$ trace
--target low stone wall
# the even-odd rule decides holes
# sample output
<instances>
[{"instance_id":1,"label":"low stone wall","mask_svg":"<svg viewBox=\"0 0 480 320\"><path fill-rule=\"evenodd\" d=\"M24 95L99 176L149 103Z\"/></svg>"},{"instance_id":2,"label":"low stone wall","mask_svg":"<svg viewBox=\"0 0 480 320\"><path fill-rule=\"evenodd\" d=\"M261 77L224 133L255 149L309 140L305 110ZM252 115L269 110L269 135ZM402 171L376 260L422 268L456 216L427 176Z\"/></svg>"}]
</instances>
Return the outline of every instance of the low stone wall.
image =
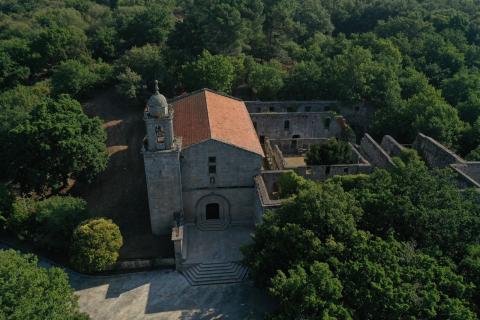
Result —
<instances>
[{"instance_id":1,"label":"low stone wall","mask_svg":"<svg viewBox=\"0 0 480 320\"><path fill-rule=\"evenodd\" d=\"M332 177L340 175L365 174L370 174L374 168L369 164L342 164L338 165L322 165L318 166L300 167L293 170L301 176L307 179L315 181L324 181Z\"/></svg>"},{"instance_id":2,"label":"low stone wall","mask_svg":"<svg viewBox=\"0 0 480 320\"><path fill-rule=\"evenodd\" d=\"M467 177L468 177L468 184L472 187L480 188L480 162L466 162L462 164L454 164L450 165L454 170ZM473 183L470 182L473 181Z\"/></svg>"},{"instance_id":3,"label":"low stone wall","mask_svg":"<svg viewBox=\"0 0 480 320\"><path fill-rule=\"evenodd\" d=\"M273 184L277 183L279 177L284 171L270 171L268 172L264 172L260 175L254 177L256 193L255 196L254 216L254 220L256 224L262 223L264 214L266 210L274 210L278 208L282 205L283 201L282 199L270 199L271 190L273 190ZM270 191L265 183L264 176L265 175L269 184L271 184Z\"/></svg>"},{"instance_id":4,"label":"low stone wall","mask_svg":"<svg viewBox=\"0 0 480 320\"><path fill-rule=\"evenodd\" d=\"M480 179L479 175L478 168L468 168L468 163L466 164L451 164L450 167L456 172L458 184L460 188L480 188ZM477 163L475 162L473 167L477 167Z\"/></svg>"},{"instance_id":5,"label":"low stone wall","mask_svg":"<svg viewBox=\"0 0 480 320\"><path fill-rule=\"evenodd\" d=\"M106 271L112 272L119 272L136 271L153 269L160 268L175 268L175 259L171 258L156 258L154 259L145 259L125 260L116 262L113 266L109 267Z\"/></svg>"},{"instance_id":6,"label":"low stone wall","mask_svg":"<svg viewBox=\"0 0 480 320\"><path fill-rule=\"evenodd\" d=\"M401 155L401 153L405 148L397 142L394 138L389 135L385 135L382 140L381 145L384 151L385 151L391 156L397 157Z\"/></svg>"},{"instance_id":7,"label":"low stone wall","mask_svg":"<svg viewBox=\"0 0 480 320\"><path fill-rule=\"evenodd\" d=\"M419 132L413 144L413 148L417 150L419 154L430 167L435 168L443 168L456 163L465 163L465 161L453 152L435 140Z\"/></svg>"},{"instance_id":8,"label":"low stone wall","mask_svg":"<svg viewBox=\"0 0 480 320\"><path fill-rule=\"evenodd\" d=\"M365 158L374 166L382 168L389 168L395 165L394 164L391 158L371 136L367 134L361 139L360 147L360 151Z\"/></svg>"}]
</instances>

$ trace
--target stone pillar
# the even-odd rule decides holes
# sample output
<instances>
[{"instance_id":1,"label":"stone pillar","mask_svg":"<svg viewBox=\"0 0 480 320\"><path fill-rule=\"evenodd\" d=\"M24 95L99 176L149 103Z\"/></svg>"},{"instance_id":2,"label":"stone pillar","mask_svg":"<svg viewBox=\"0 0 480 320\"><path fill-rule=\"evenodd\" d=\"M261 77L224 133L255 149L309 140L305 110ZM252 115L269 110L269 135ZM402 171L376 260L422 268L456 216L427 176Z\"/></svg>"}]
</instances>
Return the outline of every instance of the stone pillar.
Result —
<instances>
[{"instance_id":1,"label":"stone pillar","mask_svg":"<svg viewBox=\"0 0 480 320\"><path fill-rule=\"evenodd\" d=\"M172 235L171 240L173 241L174 245L174 253L176 270L181 270L181 266L183 261L184 252L186 245L184 237L184 228L185 227L182 226L178 227L173 227L172 230Z\"/></svg>"}]
</instances>

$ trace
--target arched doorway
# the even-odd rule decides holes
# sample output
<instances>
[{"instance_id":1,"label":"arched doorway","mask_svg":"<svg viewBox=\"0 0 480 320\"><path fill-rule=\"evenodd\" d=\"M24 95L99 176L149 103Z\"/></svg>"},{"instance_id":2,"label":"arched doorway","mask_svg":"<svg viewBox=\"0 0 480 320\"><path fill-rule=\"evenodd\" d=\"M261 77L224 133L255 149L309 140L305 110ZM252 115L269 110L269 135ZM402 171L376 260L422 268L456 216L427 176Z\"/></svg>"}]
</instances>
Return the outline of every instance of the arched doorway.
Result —
<instances>
[{"instance_id":1,"label":"arched doorway","mask_svg":"<svg viewBox=\"0 0 480 320\"><path fill-rule=\"evenodd\" d=\"M218 203L208 203L205 208L205 214L206 220L216 220L220 219L220 207Z\"/></svg>"},{"instance_id":2,"label":"arched doorway","mask_svg":"<svg viewBox=\"0 0 480 320\"><path fill-rule=\"evenodd\" d=\"M199 228L204 229L210 228L213 225L221 229L225 228L229 225L231 220L230 213L230 204L228 200L223 196L215 193L211 193L200 198L197 202L195 206L196 214L196 223Z\"/></svg>"}]
</instances>

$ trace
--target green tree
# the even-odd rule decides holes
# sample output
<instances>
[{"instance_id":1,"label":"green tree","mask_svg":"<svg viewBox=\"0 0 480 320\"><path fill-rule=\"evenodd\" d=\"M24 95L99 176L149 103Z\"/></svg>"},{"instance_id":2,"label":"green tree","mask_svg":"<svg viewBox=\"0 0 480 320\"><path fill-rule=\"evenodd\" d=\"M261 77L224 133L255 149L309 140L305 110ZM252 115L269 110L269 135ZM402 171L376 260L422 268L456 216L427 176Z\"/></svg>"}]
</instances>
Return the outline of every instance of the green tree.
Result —
<instances>
[{"instance_id":1,"label":"green tree","mask_svg":"<svg viewBox=\"0 0 480 320\"><path fill-rule=\"evenodd\" d=\"M118 84L116 85L116 89L118 93L128 99L134 100L137 98L143 87L142 84L142 77L127 66L124 71L118 74L117 77Z\"/></svg>"},{"instance_id":2,"label":"green tree","mask_svg":"<svg viewBox=\"0 0 480 320\"><path fill-rule=\"evenodd\" d=\"M83 221L89 218L86 202L82 199L68 196L64 197L58 196L54 196L42 201L35 202L35 238L40 246L47 249L67 253L74 229Z\"/></svg>"},{"instance_id":3,"label":"green tree","mask_svg":"<svg viewBox=\"0 0 480 320\"><path fill-rule=\"evenodd\" d=\"M37 320L46 319L59 320L68 319L73 320L88 319L89 317L85 314L80 313L76 297L69 283L67 274L62 270L58 268L52 268L46 269L38 266L38 259L32 255L25 255L12 250L0 250L0 290L2 298L0 301L0 317L4 319L28 319Z\"/></svg>"},{"instance_id":4,"label":"green tree","mask_svg":"<svg viewBox=\"0 0 480 320\"><path fill-rule=\"evenodd\" d=\"M440 92L430 87L428 90L414 96L406 101L406 107L404 111L406 122L410 124L410 137L412 142L415 134L421 132L450 146L455 143L463 127L463 124L458 116L457 110L442 99Z\"/></svg>"},{"instance_id":5,"label":"green tree","mask_svg":"<svg viewBox=\"0 0 480 320\"><path fill-rule=\"evenodd\" d=\"M97 118L88 118L83 112L80 104L68 96L62 95L57 100L49 99L35 108L26 121L18 125L10 131L10 142L12 146L8 158L7 167L8 175L26 191L34 190L43 191L47 188L52 188L56 189L66 185L69 178L90 180L106 168L108 157L105 144L106 134L101 125L101 121Z\"/></svg>"},{"instance_id":6,"label":"green tree","mask_svg":"<svg viewBox=\"0 0 480 320\"><path fill-rule=\"evenodd\" d=\"M232 88L235 78L235 70L232 61L229 57L221 55L211 55L208 51L204 51L200 57L195 61L183 66L182 71L182 77L183 83L188 90L191 91L203 88L207 88L220 91L227 94L231 93Z\"/></svg>"},{"instance_id":7,"label":"green tree","mask_svg":"<svg viewBox=\"0 0 480 320\"><path fill-rule=\"evenodd\" d=\"M34 38L32 45L32 49L36 62L34 66L36 71L40 71L44 68L58 63L65 60L80 57L81 55L86 53L86 48L87 38L85 34L82 30L75 27L61 27L53 25L43 30Z\"/></svg>"},{"instance_id":8,"label":"green tree","mask_svg":"<svg viewBox=\"0 0 480 320\"><path fill-rule=\"evenodd\" d=\"M308 165L324 165L343 164L347 164L352 162L352 150L348 142L338 140L334 139L330 139L324 143L317 145L311 145L306 155L306 159L305 160Z\"/></svg>"},{"instance_id":9,"label":"green tree","mask_svg":"<svg viewBox=\"0 0 480 320\"><path fill-rule=\"evenodd\" d=\"M274 60L267 63L261 64L256 63L251 66L248 72L247 81L250 86L256 95L257 96L262 99L269 100L276 98L278 94L284 85L284 81L285 73L282 69L282 65L278 62Z\"/></svg>"},{"instance_id":10,"label":"green tree","mask_svg":"<svg viewBox=\"0 0 480 320\"><path fill-rule=\"evenodd\" d=\"M103 63L98 63L92 62L88 65L77 60L66 60L56 67L54 68L52 78L53 90L55 94L69 94L75 97L82 96L89 92L94 88L109 80L111 78L113 70L110 65Z\"/></svg>"},{"instance_id":11,"label":"green tree","mask_svg":"<svg viewBox=\"0 0 480 320\"><path fill-rule=\"evenodd\" d=\"M222 54L227 55L238 54L251 48L252 43L261 42L258 40L262 38L261 30L263 19L262 15L263 9L263 3L259 0L206 0L201 2L190 2L186 5L184 18L181 23L177 23L175 31L170 40L170 44L174 51L181 55L180 61L185 62L199 55L205 50L215 54ZM222 33L217 31L222 29Z\"/></svg>"},{"instance_id":12,"label":"green tree","mask_svg":"<svg viewBox=\"0 0 480 320\"><path fill-rule=\"evenodd\" d=\"M135 47L126 52L116 63L117 75L116 75L119 86L116 88L127 89L122 95L130 98L139 97L143 97L146 93L151 94L154 81L158 80L162 90L169 89L167 82L168 74L163 51L160 46L148 44L142 47ZM140 82L138 79L140 76Z\"/></svg>"},{"instance_id":13,"label":"green tree","mask_svg":"<svg viewBox=\"0 0 480 320\"><path fill-rule=\"evenodd\" d=\"M309 266L308 273L302 266L298 265L288 271L288 277L283 271L278 271L277 275L272 279L272 285L270 289L271 294L279 300L280 310L274 319L352 319L350 312L342 306L341 300L343 287L341 281L335 276L326 263L315 262Z\"/></svg>"},{"instance_id":14,"label":"green tree","mask_svg":"<svg viewBox=\"0 0 480 320\"><path fill-rule=\"evenodd\" d=\"M114 264L117 260L119 255L119 250L123 244L123 239L119 227L110 220L102 218L98 218L87 221L78 226L73 233L73 238L71 248L71 264L78 270L84 272L92 272L103 271Z\"/></svg>"},{"instance_id":15,"label":"green tree","mask_svg":"<svg viewBox=\"0 0 480 320\"><path fill-rule=\"evenodd\" d=\"M141 7L143 9L135 14L125 27L120 30L120 35L125 41L124 48L130 48L134 46L142 46L147 44L162 45L166 40L174 25L173 7L165 3L149 3L148 5Z\"/></svg>"},{"instance_id":16,"label":"green tree","mask_svg":"<svg viewBox=\"0 0 480 320\"><path fill-rule=\"evenodd\" d=\"M446 100L451 104L455 106L462 102L466 101L472 93L478 93L480 90L480 72L463 69L457 73L450 79L445 79L442 83L442 90Z\"/></svg>"},{"instance_id":17,"label":"green tree","mask_svg":"<svg viewBox=\"0 0 480 320\"><path fill-rule=\"evenodd\" d=\"M289 100L313 100L321 98L327 95L325 91L325 81L323 71L320 65L313 61L308 61L304 62L302 61L294 66L292 70L289 73L285 80L285 85L282 91L282 96Z\"/></svg>"},{"instance_id":18,"label":"green tree","mask_svg":"<svg viewBox=\"0 0 480 320\"><path fill-rule=\"evenodd\" d=\"M470 94L469 94L467 98L456 106L460 116L462 120L472 124L480 117L480 94L476 91Z\"/></svg>"}]
</instances>

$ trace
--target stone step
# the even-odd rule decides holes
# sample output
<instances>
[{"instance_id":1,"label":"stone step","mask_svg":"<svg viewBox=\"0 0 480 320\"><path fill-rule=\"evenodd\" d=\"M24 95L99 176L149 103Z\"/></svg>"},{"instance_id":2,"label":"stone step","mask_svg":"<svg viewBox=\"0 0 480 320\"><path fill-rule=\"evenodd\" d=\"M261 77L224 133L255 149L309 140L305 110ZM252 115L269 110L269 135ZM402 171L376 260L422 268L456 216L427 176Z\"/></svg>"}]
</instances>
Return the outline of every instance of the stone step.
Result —
<instances>
[{"instance_id":1,"label":"stone step","mask_svg":"<svg viewBox=\"0 0 480 320\"><path fill-rule=\"evenodd\" d=\"M242 282L248 277L248 268L238 263L229 262L227 263L202 263L191 266L182 271L182 273L188 282L193 286L205 285L222 284Z\"/></svg>"},{"instance_id":2,"label":"stone step","mask_svg":"<svg viewBox=\"0 0 480 320\"><path fill-rule=\"evenodd\" d=\"M198 229L199 229L202 231L220 231L224 230L229 226L225 223L220 223L216 222L218 223L202 223L198 225Z\"/></svg>"}]
</instances>

